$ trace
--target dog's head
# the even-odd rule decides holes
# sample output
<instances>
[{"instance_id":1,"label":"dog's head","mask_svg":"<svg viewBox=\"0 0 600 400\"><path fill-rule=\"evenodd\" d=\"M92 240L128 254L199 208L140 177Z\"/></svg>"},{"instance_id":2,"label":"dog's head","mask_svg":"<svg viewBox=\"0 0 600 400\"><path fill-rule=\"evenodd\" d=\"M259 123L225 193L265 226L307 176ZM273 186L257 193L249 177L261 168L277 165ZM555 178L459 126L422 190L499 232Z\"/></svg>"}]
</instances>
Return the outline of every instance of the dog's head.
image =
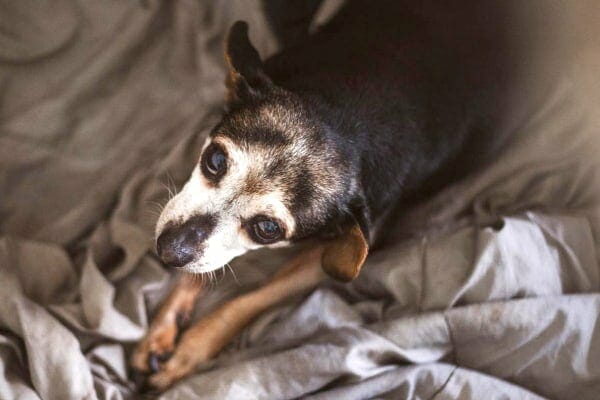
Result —
<instances>
[{"instance_id":1,"label":"dog's head","mask_svg":"<svg viewBox=\"0 0 600 400\"><path fill-rule=\"evenodd\" d=\"M220 268L234 258L252 249L267 246L281 246L303 238L317 235L330 237L324 244L323 265L327 272L338 279L349 280L357 275L367 253L367 225L357 193L356 161L341 149L328 129L298 96L274 84L264 71L259 55L248 39L246 23L238 22L230 30L226 43L226 57L229 69L227 80L227 109L221 121L212 131L203 147L198 163L184 187L165 207L158 221L156 231L158 253L166 264L192 273L204 273Z\"/></svg>"}]
</instances>

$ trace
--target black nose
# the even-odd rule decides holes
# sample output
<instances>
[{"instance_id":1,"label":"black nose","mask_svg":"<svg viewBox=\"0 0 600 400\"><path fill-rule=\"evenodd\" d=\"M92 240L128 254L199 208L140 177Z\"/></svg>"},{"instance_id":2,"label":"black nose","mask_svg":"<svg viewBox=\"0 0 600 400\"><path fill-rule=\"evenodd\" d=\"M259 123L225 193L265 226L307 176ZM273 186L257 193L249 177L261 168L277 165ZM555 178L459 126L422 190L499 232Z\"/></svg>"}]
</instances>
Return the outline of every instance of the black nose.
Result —
<instances>
[{"instance_id":1,"label":"black nose","mask_svg":"<svg viewBox=\"0 0 600 400\"><path fill-rule=\"evenodd\" d=\"M169 227L162 232L157 240L157 253L164 263L170 267L177 268L182 267L192 261L202 253L202 245L211 229L210 225L206 224L204 220L198 217L189 220L182 225Z\"/></svg>"}]
</instances>

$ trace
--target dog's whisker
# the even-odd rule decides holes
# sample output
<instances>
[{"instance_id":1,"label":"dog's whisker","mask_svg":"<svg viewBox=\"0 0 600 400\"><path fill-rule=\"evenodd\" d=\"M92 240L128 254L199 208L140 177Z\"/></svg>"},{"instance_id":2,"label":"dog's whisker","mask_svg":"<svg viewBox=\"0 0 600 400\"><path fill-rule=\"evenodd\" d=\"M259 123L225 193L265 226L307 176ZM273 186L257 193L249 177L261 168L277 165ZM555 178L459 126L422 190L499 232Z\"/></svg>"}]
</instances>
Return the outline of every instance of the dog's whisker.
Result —
<instances>
[{"instance_id":1,"label":"dog's whisker","mask_svg":"<svg viewBox=\"0 0 600 400\"><path fill-rule=\"evenodd\" d=\"M208 278L211 291L214 290L215 286L214 280L213 271L209 271L208 274Z\"/></svg>"},{"instance_id":2,"label":"dog's whisker","mask_svg":"<svg viewBox=\"0 0 600 400\"><path fill-rule=\"evenodd\" d=\"M144 220L144 222L153 222L158 218L159 214L152 210L146 210L143 216Z\"/></svg>"},{"instance_id":3,"label":"dog's whisker","mask_svg":"<svg viewBox=\"0 0 600 400\"><path fill-rule=\"evenodd\" d=\"M174 196L174 195L171 189L167 184L163 183L162 184L163 186L167 192L167 201L171 200Z\"/></svg>"},{"instance_id":4,"label":"dog's whisker","mask_svg":"<svg viewBox=\"0 0 600 400\"><path fill-rule=\"evenodd\" d=\"M203 273L199 273L197 274L196 274L202 285L205 289L209 289L208 288L205 282L205 274Z\"/></svg>"},{"instance_id":5,"label":"dog's whisker","mask_svg":"<svg viewBox=\"0 0 600 400\"><path fill-rule=\"evenodd\" d=\"M193 285L198 285L196 284L200 283L199 277L197 273L193 273L192 275L191 273L191 280Z\"/></svg>"},{"instance_id":6,"label":"dog's whisker","mask_svg":"<svg viewBox=\"0 0 600 400\"><path fill-rule=\"evenodd\" d=\"M200 273L203 281L203 286L208 289L209 292L213 290L215 286L215 282L214 271L208 271Z\"/></svg>"},{"instance_id":7,"label":"dog's whisker","mask_svg":"<svg viewBox=\"0 0 600 400\"><path fill-rule=\"evenodd\" d=\"M177 188L174 180L169 172L168 171L166 175L167 177L167 188L169 192L169 200L176 196L177 191Z\"/></svg>"},{"instance_id":8,"label":"dog's whisker","mask_svg":"<svg viewBox=\"0 0 600 400\"><path fill-rule=\"evenodd\" d=\"M151 200L149 200L148 199L147 204L150 208L154 207L156 212L157 209L160 213L164 207L164 205L159 202Z\"/></svg>"},{"instance_id":9,"label":"dog's whisker","mask_svg":"<svg viewBox=\"0 0 600 400\"><path fill-rule=\"evenodd\" d=\"M223 278L224 280L226 273L226 269L225 271L224 265L221 269L220 267L221 277L219 280L219 282L223 281Z\"/></svg>"},{"instance_id":10,"label":"dog's whisker","mask_svg":"<svg viewBox=\"0 0 600 400\"><path fill-rule=\"evenodd\" d=\"M161 214L157 211L159 210L148 209L147 211L146 209L146 213L150 215L149 216L155 217Z\"/></svg>"},{"instance_id":11,"label":"dog's whisker","mask_svg":"<svg viewBox=\"0 0 600 400\"><path fill-rule=\"evenodd\" d=\"M160 185L169 193L170 193L170 189L166 183L162 181L160 181Z\"/></svg>"},{"instance_id":12,"label":"dog's whisker","mask_svg":"<svg viewBox=\"0 0 600 400\"><path fill-rule=\"evenodd\" d=\"M234 281L236 282L238 286L242 286L241 285L236 275L234 270L229 263L226 263L225 266L227 268L231 271Z\"/></svg>"},{"instance_id":13,"label":"dog's whisker","mask_svg":"<svg viewBox=\"0 0 600 400\"><path fill-rule=\"evenodd\" d=\"M147 210L147 212L151 214L153 216L158 216L161 214L164 207L164 206L157 202L152 201L150 202L149 203L149 207Z\"/></svg>"}]
</instances>

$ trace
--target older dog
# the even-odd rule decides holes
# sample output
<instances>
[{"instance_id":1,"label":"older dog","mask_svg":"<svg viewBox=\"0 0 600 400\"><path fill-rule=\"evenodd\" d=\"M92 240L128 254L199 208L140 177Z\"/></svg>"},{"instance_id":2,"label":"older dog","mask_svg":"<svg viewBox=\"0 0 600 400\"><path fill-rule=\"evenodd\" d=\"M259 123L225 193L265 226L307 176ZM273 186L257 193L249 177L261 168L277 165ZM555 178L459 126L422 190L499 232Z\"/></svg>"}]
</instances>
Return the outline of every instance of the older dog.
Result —
<instances>
[{"instance_id":1,"label":"older dog","mask_svg":"<svg viewBox=\"0 0 600 400\"><path fill-rule=\"evenodd\" d=\"M473 53L473 48L454 38L433 34L414 17L399 18L400 12L364 10L349 6L323 29L298 46L290 48L263 63L248 38L246 23L236 22L227 36L225 53L228 66L226 110L220 123L212 130L202 150L199 162L181 192L168 202L156 226L157 252L166 265L194 274L209 273L251 249L285 245L307 238L317 238L316 244L295 257L266 286L228 302L187 330L176 344L180 322L188 317L200 288L184 277L163 305L146 336L132 355L132 367L148 374L148 384L161 390L192 371L197 364L216 355L238 332L267 307L315 286L327 275L346 282L357 277L369 251L386 230L386 222L396 209L411 204L471 170L490 154L499 142L486 127L492 125L493 94L502 77L494 73L496 61L484 52Z\"/></svg>"}]
</instances>

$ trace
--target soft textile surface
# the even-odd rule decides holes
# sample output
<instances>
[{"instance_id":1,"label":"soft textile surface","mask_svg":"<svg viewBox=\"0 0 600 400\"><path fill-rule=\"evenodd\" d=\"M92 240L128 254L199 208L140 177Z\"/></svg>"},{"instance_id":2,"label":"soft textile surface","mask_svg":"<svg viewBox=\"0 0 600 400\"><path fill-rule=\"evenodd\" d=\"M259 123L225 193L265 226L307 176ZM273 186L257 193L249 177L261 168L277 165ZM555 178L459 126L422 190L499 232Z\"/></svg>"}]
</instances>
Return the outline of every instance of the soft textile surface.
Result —
<instances>
[{"instance_id":1,"label":"soft textile surface","mask_svg":"<svg viewBox=\"0 0 600 400\"><path fill-rule=\"evenodd\" d=\"M507 34L520 48L513 112L498 129L510 130L515 137L488 168L460 181L421 206L402 214L387 246L370 257L359 279L348 285L326 282L313 292L281 305L260 317L216 359L162 395L166 399L280 399L307 396L317 399L411 398L460 399L598 399L600 395L600 226L598 152L599 70L597 40L598 3L592 2L504 2L514 23ZM250 21L252 39L263 55L272 53L290 38L299 37L338 9L340 2L325 2L310 19L318 1L304 2L301 10L265 10L255 1L191 1L0 0L0 399L123 399L135 396L127 375L127 358L168 286L169 277L152 251L153 223L170 186L182 184L195 161L204 138L222 108L224 67L221 54L222 35L235 19ZM236 278L229 272L197 302L200 316L223 300L256 286L268 277L293 249L253 253L233 263ZM414 11L433 20L439 29L453 29L450 21L457 10L427 2ZM268 23L278 12L284 22ZM489 24L498 18L490 11Z\"/></svg>"}]
</instances>

